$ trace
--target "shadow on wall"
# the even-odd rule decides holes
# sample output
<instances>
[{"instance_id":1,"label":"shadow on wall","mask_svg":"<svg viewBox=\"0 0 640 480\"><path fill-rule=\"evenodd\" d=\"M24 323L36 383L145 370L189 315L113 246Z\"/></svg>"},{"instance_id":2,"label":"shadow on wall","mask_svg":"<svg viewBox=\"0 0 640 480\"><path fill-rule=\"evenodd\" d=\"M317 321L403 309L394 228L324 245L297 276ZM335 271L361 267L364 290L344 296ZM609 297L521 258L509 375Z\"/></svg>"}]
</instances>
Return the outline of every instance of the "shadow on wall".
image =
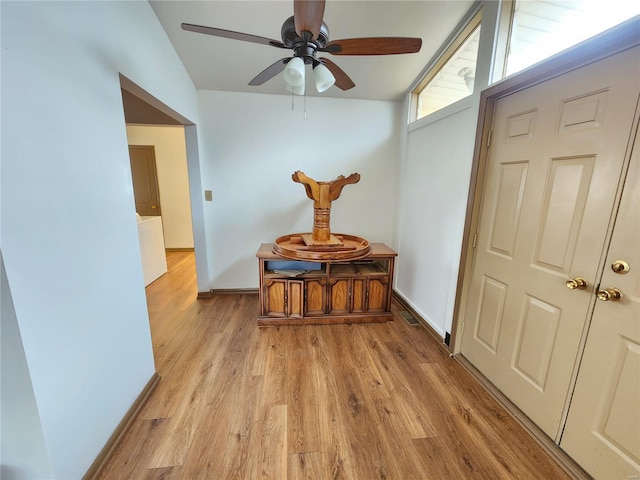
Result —
<instances>
[{"instance_id":1,"label":"shadow on wall","mask_svg":"<svg viewBox=\"0 0 640 480\"><path fill-rule=\"evenodd\" d=\"M229 265L214 279L214 290L222 290L238 288L239 289L258 289L259 278L258 273L258 262L254 252L258 250L259 244L256 243L255 251L243 256ZM238 276L238 272L253 271L255 271L255 283L249 286L240 284L234 279Z\"/></svg>"},{"instance_id":2,"label":"shadow on wall","mask_svg":"<svg viewBox=\"0 0 640 480\"><path fill-rule=\"evenodd\" d=\"M258 277L257 260L255 255L261 243L273 243L278 237L292 233L312 232L313 216L312 201L308 199L301 188L301 198L296 203L280 209L272 209L258 219L242 223L237 221L237 217L230 218L225 227L220 230L224 236L218 239L218 243L242 245L242 254L234 258L222 255L218 259L220 269L213 280L213 289L246 288L258 288ZM251 279L251 283L247 283L247 279ZM255 232L260 232L258 238Z\"/></svg>"},{"instance_id":3,"label":"shadow on wall","mask_svg":"<svg viewBox=\"0 0 640 480\"><path fill-rule=\"evenodd\" d=\"M0 467L0 478L4 480L41 479L53 478L37 406L19 327L17 321L13 300L1 252L0 253L0 292L1 298L0 323L0 381L0 408L1 428L0 457L3 463Z\"/></svg>"},{"instance_id":4,"label":"shadow on wall","mask_svg":"<svg viewBox=\"0 0 640 480\"><path fill-rule=\"evenodd\" d=\"M291 202L290 207L286 209L274 210L270 211L262 217L259 227L260 230L266 232L274 232L274 226L291 225L290 230L295 229L296 225L308 223L308 231L311 231L313 222L312 201L307 199L306 195L302 189L300 193L303 198L295 203ZM300 233L292 231L283 231L281 232L275 232L275 237L272 239L265 239L264 242L275 241L276 238L290 233ZM308 222L305 221L308 215Z\"/></svg>"}]
</instances>

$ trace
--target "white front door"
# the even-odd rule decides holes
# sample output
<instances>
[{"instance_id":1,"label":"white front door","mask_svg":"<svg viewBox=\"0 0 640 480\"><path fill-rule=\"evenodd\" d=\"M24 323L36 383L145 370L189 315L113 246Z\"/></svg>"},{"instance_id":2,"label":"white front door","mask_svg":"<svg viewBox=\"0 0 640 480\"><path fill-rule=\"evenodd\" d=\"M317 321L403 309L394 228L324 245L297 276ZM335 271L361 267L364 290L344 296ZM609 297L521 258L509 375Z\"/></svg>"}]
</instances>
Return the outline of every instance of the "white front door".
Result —
<instances>
[{"instance_id":1,"label":"white front door","mask_svg":"<svg viewBox=\"0 0 640 480\"><path fill-rule=\"evenodd\" d=\"M640 137L636 137L633 153L600 285L600 298L595 307L584 353L560 446L596 479L616 479L627 480L640 478ZM614 289L618 289L623 297L618 300Z\"/></svg>"},{"instance_id":2,"label":"white front door","mask_svg":"<svg viewBox=\"0 0 640 480\"><path fill-rule=\"evenodd\" d=\"M635 48L498 99L496 104L472 272L462 336L461 353L548 435L557 440L589 312L595 300L594 288L616 197L640 86L639 48Z\"/></svg>"}]
</instances>

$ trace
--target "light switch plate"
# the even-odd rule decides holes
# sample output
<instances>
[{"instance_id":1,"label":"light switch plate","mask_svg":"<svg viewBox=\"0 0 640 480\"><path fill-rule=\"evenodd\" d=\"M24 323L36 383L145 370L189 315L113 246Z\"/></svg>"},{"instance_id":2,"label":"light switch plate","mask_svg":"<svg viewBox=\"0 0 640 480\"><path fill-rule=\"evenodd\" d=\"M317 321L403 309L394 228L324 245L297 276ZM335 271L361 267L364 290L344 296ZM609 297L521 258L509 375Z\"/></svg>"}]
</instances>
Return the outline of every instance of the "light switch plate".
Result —
<instances>
[{"instance_id":1,"label":"light switch plate","mask_svg":"<svg viewBox=\"0 0 640 480\"><path fill-rule=\"evenodd\" d=\"M204 191L205 201L212 201L212 191L210 190L206 190Z\"/></svg>"}]
</instances>

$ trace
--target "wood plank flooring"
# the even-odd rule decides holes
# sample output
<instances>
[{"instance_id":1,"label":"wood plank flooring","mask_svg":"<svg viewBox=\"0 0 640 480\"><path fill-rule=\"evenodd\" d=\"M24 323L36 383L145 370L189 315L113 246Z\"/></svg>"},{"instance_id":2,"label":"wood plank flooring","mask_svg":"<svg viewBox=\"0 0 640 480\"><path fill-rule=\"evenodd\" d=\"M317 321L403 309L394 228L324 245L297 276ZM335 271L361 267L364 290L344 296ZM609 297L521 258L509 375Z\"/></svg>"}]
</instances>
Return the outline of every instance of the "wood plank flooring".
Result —
<instances>
[{"instance_id":1,"label":"wood plank flooring","mask_svg":"<svg viewBox=\"0 0 640 480\"><path fill-rule=\"evenodd\" d=\"M557 465L446 351L424 328L409 325L395 310L395 322L384 324L281 327L257 327L258 295L220 295L197 301L193 252L168 252L169 272L146 288L156 366L161 382L98 478L103 479L195 479L356 480L393 479L446 480L473 479L569 479Z\"/></svg>"}]
</instances>

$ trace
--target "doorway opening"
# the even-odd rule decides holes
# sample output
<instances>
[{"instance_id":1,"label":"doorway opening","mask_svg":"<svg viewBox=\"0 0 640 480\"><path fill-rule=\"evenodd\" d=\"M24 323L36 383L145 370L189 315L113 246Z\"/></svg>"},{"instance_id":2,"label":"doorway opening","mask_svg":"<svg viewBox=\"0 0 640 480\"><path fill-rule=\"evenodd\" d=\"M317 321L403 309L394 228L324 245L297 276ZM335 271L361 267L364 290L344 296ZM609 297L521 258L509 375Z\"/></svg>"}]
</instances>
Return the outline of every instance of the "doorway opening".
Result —
<instances>
[{"instance_id":1,"label":"doorway opening","mask_svg":"<svg viewBox=\"0 0 640 480\"><path fill-rule=\"evenodd\" d=\"M204 224L203 207L200 192L200 172L197 139L197 128L194 123L171 108L122 75L120 77L125 121L129 135L130 129L146 128L145 135L157 138L164 139L164 148L181 150L186 157L186 162L167 162L167 179L165 193L169 198L165 199L163 213L167 217L164 221L172 222L170 238L164 238L168 248L193 250L195 254L197 286L199 296L210 294L206 249L204 234ZM180 170L184 182L176 182L175 172L170 169ZM163 197L162 172L159 172L160 197ZM156 147L156 160L160 161L160 154ZM175 153L169 152L169 158ZM142 142L149 146L149 142Z\"/></svg>"}]
</instances>

